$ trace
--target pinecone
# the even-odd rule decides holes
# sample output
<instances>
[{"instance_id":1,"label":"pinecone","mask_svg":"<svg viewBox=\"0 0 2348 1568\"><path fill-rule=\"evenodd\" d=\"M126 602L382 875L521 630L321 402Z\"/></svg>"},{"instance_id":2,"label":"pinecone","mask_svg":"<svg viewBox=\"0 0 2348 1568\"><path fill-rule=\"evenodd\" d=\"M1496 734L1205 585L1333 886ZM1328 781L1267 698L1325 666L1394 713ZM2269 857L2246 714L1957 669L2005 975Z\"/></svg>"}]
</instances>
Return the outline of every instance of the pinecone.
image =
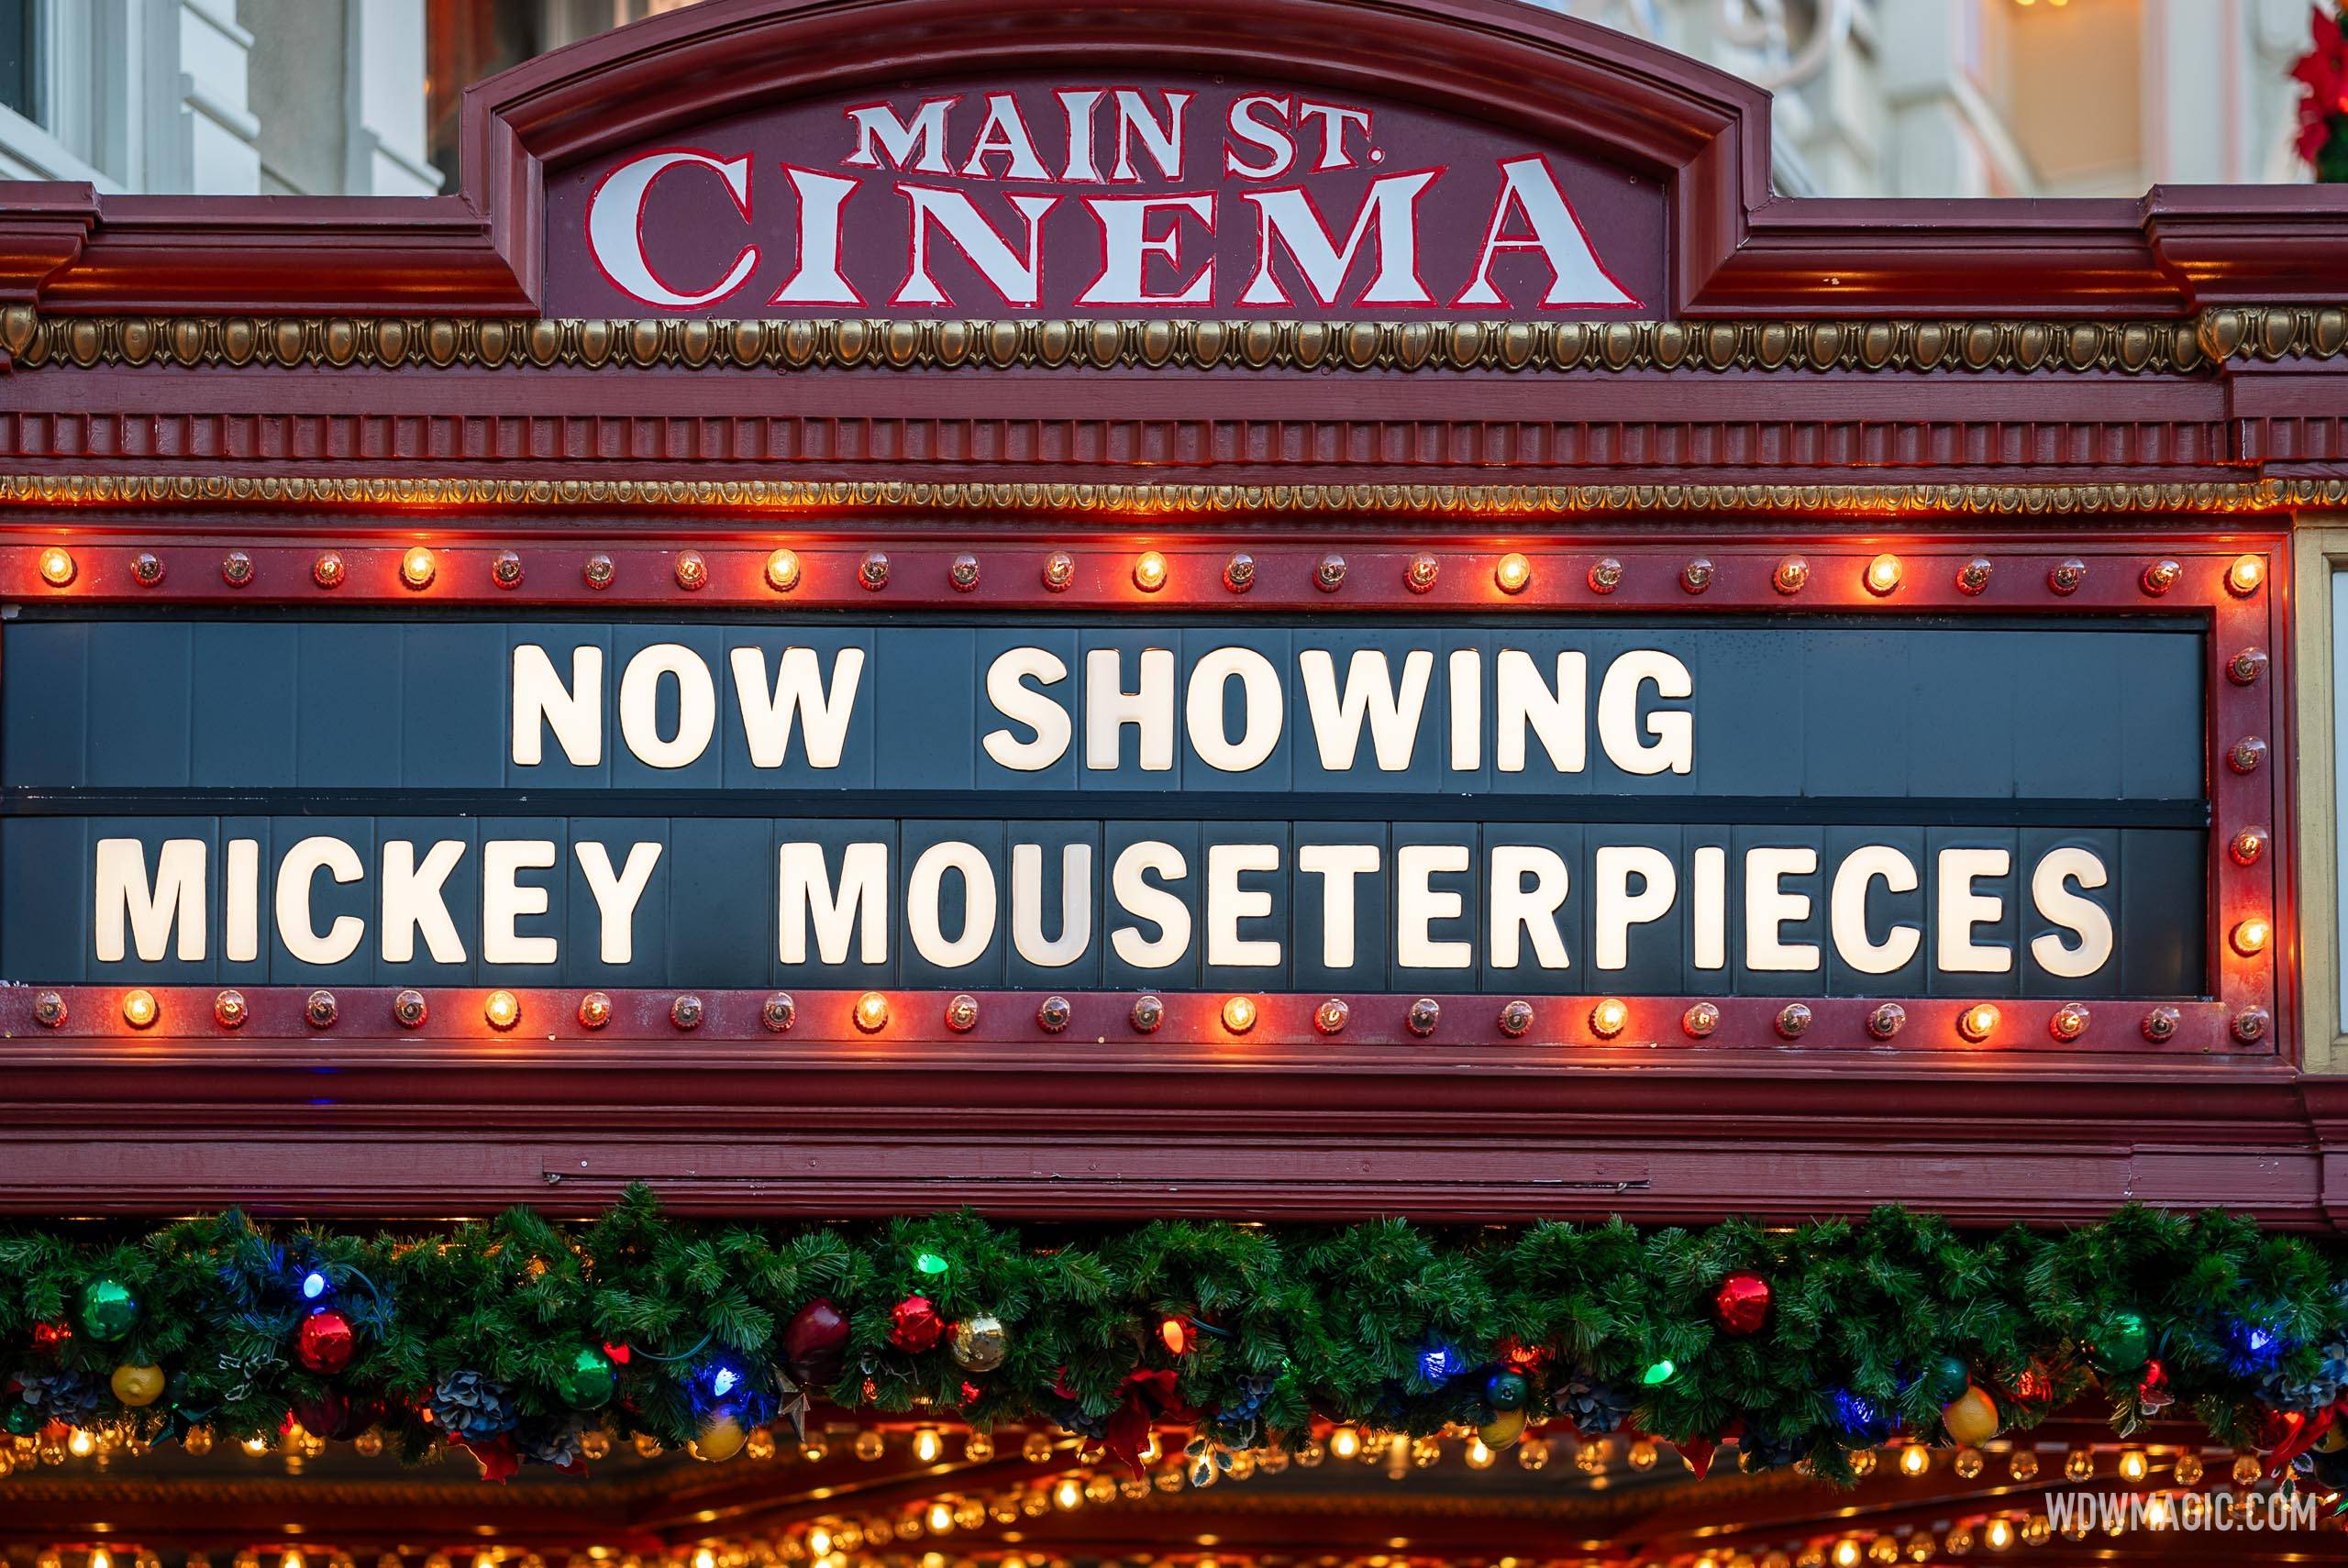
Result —
<instances>
[{"instance_id":1,"label":"pinecone","mask_svg":"<svg viewBox=\"0 0 2348 1568\"><path fill-rule=\"evenodd\" d=\"M549 1426L542 1426L517 1435L517 1450L525 1460L568 1469L582 1464L581 1439L585 1425L580 1417L573 1415L560 1419Z\"/></svg>"},{"instance_id":2,"label":"pinecone","mask_svg":"<svg viewBox=\"0 0 2348 1568\"><path fill-rule=\"evenodd\" d=\"M95 1416L102 1402L97 1383L86 1375L70 1369L46 1373L21 1370L17 1377L22 1401L50 1419L77 1424Z\"/></svg>"},{"instance_id":3,"label":"pinecone","mask_svg":"<svg viewBox=\"0 0 2348 1568\"><path fill-rule=\"evenodd\" d=\"M429 1403L435 1419L446 1431L464 1439L485 1439L514 1430L519 1418L510 1390L477 1372L460 1370L440 1380Z\"/></svg>"},{"instance_id":4,"label":"pinecone","mask_svg":"<svg viewBox=\"0 0 2348 1568\"><path fill-rule=\"evenodd\" d=\"M2275 1408L2287 1411L2311 1412L2330 1408L2348 1388L2348 1338L2325 1342L2319 1351L2320 1361L2315 1374L2305 1379L2293 1379L2279 1366L2265 1375L2258 1385L2263 1400Z\"/></svg>"},{"instance_id":5,"label":"pinecone","mask_svg":"<svg viewBox=\"0 0 2348 1568\"><path fill-rule=\"evenodd\" d=\"M1578 1366L1552 1393L1552 1409L1567 1419L1583 1436L1596 1436L1611 1432L1626 1423L1634 1403L1623 1391L1598 1378L1590 1369Z\"/></svg>"}]
</instances>

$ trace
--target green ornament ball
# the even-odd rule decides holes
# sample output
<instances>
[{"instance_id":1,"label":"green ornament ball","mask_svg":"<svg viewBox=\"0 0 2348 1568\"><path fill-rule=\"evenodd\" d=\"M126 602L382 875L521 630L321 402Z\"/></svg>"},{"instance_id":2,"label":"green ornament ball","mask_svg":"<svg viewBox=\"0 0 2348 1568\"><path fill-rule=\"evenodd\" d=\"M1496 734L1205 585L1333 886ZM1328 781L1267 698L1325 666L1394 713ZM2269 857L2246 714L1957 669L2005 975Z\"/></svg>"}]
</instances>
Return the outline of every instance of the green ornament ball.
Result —
<instances>
[{"instance_id":1,"label":"green ornament ball","mask_svg":"<svg viewBox=\"0 0 2348 1568\"><path fill-rule=\"evenodd\" d=\"M1928 1393L1935 1405L1945 1405L1954 1401L1966 1391L1971 1382L1969 1368L1962 1358L1951 1355L1938 1358L1932 1363L1926 1374Z\"/></svg>"},{"instance_id":2,"label":"green ornament ball","mask_svg":"<svg viewBox=\"0 0 2348 1568\"><path fill-rule=\"evenodd\" d=\"M2139 1313L2129 1311L2114 1314L2096 1342L2097 1360L2107 1372L2130 1375L2142 1368L2149 1358L2151 1351L2149 1333L2144 1319Z\"/></svg>"},{"instance_id":3,"label":"green ornament ball","mask_svg":"<svg viewBox=\"0 0 2348 1568\"><path fill-rule=\"evenodd\" d=\"M45 1423L45 1418L37 1407L18 1401L11 1401L6 1406L5 1414L0 1414L0 1429L12 1436L29 1436L39 1431Z\"/></svg>"},{"instance_id":4,"label":"green ornament ball","mask_svg":"<svg viewBox=\"0 0 2348 1568\"><path fill-rule=\"evenodd\" d=\"M609 1401L616 1388L616 1373L613 1361L601 1350L593 1346L581 1348L557 1378L557 1395L567 1406L575 1410L595 1410Z\"/></svg>"},{"instance_id":5,"label":"green ornament ball","mask_svg":"<svg viewBox=\"0 0 2348 1568\"><path fill-rule=\"evenodd\" d=\"M1495 1411L1512 1411L1523 1408L1530 1396L1530 1386L1524 1376L1512 1372L1501 1371L1494 1373L1488 1380L1485 1388L1485 1402Z\"/></svg>"},{"instance_id":6,"label":"green ornament ball","mask_svg":"<svg viewBox=\"0 0 2348 1568\"><path fill-rule=\"evenodd\" d=\"M138 1320L139 1306L128 1288L118 1281L101 1276L86 1283L80 1297L78 1320L82 1331L92 1340L103 1342L117 1342L128 1335Z\"/></svg>"}]
</instances>

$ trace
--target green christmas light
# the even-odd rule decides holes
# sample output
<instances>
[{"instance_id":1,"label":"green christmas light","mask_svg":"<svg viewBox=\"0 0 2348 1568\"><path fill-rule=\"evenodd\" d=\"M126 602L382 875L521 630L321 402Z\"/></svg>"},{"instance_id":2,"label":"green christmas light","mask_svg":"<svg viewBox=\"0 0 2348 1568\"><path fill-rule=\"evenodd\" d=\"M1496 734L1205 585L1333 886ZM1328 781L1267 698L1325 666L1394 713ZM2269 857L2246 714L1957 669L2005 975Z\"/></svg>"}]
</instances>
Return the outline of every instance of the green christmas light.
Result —
<instances>
[{"instance_id":1,"label":"green christmas light","mask_svg":"<svg viewBox=\"0 0 2348 1568\"><path fill-rule=\"evenodd\" d=\"M1662 1359L1649 1365L1643 1374L1642 1380L1644 1385L1652 1386L1666 1383L1675 1375L1677 1371L1676 1364L1670 1359Z\"/></svg>"},{"instance_id":2,"label":"green christmas light","mask_svg":"<svg viewBox=\"0 0 2348 1568\"><path fill-rule=\"evenodd\" d=\"M918 1272L925 1275L934 1276L942 1275L947 1273L950 1265L943 1256L933 1253L924 1252L915 1258L915 1266Z\"/></svg>"}]
</instances>

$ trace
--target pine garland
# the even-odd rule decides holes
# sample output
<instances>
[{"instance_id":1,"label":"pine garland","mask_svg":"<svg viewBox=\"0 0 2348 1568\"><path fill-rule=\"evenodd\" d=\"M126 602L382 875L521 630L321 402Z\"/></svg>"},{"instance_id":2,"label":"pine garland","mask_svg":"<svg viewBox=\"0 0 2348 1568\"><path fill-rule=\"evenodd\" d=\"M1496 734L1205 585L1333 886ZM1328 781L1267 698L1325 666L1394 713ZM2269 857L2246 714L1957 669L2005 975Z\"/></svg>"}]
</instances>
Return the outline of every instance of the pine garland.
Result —
<instances>
[{"instance_id":1,"label":"pine garland","mask_svg":"<svg viewBox=\"0 0 2348 1568\"><path fill-rule=\"evenodd\" d=\"M820 1297L848 1324L836 1384L809 1391L843 1408L1058 1423L1096 1437L1138 1399L1229 1447L1298 1441L1319 1418L1412 1434L1493 1418L1491 1375L1514 1369L1528 1380L1534 1414L1602 1430L1627 1407L1636 1429L1681 1444L1741 1434L1748 1463L1807 1460L1830 1477L1895 1429L1945 1442L1933 1367L1955 1356L2016 1429L2099 1386L2121 1431L2143 1419L2143 1393L2162 1384L2222 1442L2274 1445L2276 1412L2328 1410L2348 1383L2348 1254L2216 1212L2187 1217L2137 1208L2071 1231L1971 1232L1902 1209L1772 1231L1750 1220L1644 1231L1623 1222L1446 1231L1391 1220L1329 1230L1165 1220L1080 1234L1023 1231L964 1212L848 1227L674 1221L641 1189L590 1224L557 1224L526 1209L431 1234L260 1227L236 1211L138 1233L90 1225L0 1231L0 1412L19 1433L51 1420L119 1425L163 1441L201 1424L223 1440L277 1435L292 1411L343 1408L415 1452L451 1433L507 1445L515 1458L569 1462L584 1428L683 1443L723 1417L756 1425L789 1408L785 1324ZM892 1342L900 1302L926 1297L946 1324L990 1314L1004 1325L1008 1354L991 1371L957 1362L952 1333L916 1352ZM305 1319L326 1307L355 1329L355 1355L332 1375L307 1369L294 1349ZM582 1414L560 1397L574 1357L607 1344L626 1351L610 1400ZM1715 1322L1713 1293L1736 1273L1767 1280L1772 1301L1760 1331L1737 1338ZM136 1323L112 1342L93 1336L84 1315L92 1281L117 1282L137 1304ZM109 1383L118 1366L161 1368L162 1397L127 1408ZM2160 1378L2108 1352L2133 1315ZM1194 1326L1179 1355L1161 1329L1168 1317Z\"/></svg>"}]
</instances>

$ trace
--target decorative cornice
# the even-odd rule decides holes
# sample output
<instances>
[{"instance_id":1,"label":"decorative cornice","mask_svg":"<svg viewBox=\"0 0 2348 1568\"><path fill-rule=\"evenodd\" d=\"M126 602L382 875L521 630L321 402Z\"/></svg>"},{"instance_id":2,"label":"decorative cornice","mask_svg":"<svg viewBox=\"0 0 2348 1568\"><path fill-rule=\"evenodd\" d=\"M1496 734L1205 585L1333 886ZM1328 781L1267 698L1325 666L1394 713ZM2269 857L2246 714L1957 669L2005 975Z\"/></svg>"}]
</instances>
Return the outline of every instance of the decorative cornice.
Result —
<instances>
[{"instance_id":1,"label":"decorative cornice","mask_svg":"<svg viewBox=\"0 0 2348 1568\"><path fill-rule=\"evenodd\" d=\"M1578 372L1832 371L2188 374L2231 359L2331 359L2348 348L2348 306L2221 309L2177 321L1890 319L1625 322L1362 322L1231 320L569 320L465 317L44 315L21 304L0 310L0 352L20 368L633 370L785 372L815 370L1172 370Z\"/></svg>"},{"instance_id":2,"label":"decorative cornice","mask_svg":"<svg viewBox=\"0 0 2348 1568\"><path fill-rule=\"evenodd\" d=\"M1713 512L1885 514L1950 513L2014 515L2165 513L2233 513L2348 505L2348 480L2270 480L2228 483L1770 485L1261 485L745 480L597 480L22 474L0 476L0 505L52 507L225 504L302 507L633 508L836 512L843 509L1146 514L1279 513L1545 515L1634 512Z\"/></svg>"}]
</instances>

